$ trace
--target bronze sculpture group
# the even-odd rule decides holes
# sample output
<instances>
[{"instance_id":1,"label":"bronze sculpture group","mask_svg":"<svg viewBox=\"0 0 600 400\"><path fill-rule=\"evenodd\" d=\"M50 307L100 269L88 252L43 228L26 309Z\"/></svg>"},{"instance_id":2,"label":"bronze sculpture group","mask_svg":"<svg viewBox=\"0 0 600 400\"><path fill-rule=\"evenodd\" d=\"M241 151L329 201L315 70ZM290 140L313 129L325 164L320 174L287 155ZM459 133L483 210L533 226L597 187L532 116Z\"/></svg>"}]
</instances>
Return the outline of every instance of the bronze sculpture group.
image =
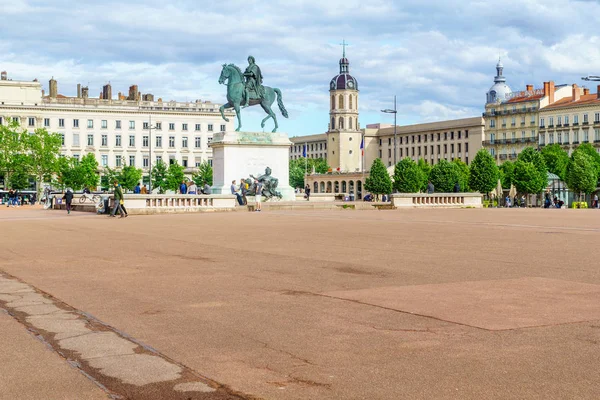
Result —
<instances>
[{"instance_id":1,"label":"bronze sculpture group","mask_svg":"<svg viewBox=\"0 0 600 400\"><path fill-rule=\"evenodd\" d=\"M267 201L275 197L281 200L282 195L277 189L278 183L278 179L271 176L272 170L268 167L267 167L264 174L257 177L250 175L250 178L245 179L243 183L248 184L247 195L250 196L256 195L257 186L256 182L262 183L262 195L266 197Z\"/></svg>"},{"instance_id":2,"label":"bronze sculpture group","mask_svg":"<svg viewBox=\"0 0 600 400\"><path fill-rule=\"evenodd\" d=\"M229 123L229 119L224 114L225 109L234 108L238 122L237 131L242 127L240 107L244 108L248 106L260 105L268 115L261 121L261 127L264 128L266 121L271 117L274 121L275 126L272 132L276 132L278 127L277 117L271 107L276 99L281 113L286 118L288 118L288 113L283 103L281 91L277 88L273 88L262 85L263 78L262 73L253 56L249 56L248 61L249 65L243 73L240 68L233 64L224 64L219 79L220 84L227 82L227 98L228 102L220 107L220 111L223 119Z\"/></svg>"}]
</instances>

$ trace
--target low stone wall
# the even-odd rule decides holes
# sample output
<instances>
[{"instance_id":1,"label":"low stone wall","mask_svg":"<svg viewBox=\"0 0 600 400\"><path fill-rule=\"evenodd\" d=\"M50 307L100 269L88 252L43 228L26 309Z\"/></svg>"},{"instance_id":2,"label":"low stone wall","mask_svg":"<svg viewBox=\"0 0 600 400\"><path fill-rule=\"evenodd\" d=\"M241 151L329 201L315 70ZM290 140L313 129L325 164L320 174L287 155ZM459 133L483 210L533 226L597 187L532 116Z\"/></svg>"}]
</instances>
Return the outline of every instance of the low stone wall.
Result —
<instances>
[{"instance_id":1,"label":"low stone wall","mask_svg":"<svg viewBox=\"0 0 600 400\"><path fill-rule=\"evenodd\" d=\"M215 211L229 211L235 209L236 203L236 197L233 195L188 195L174 194L170 195L166 194L162 195L155 194L151 195L129 194L124 194L124 204L129 214L149 214L172 213L208 212Z\"/></svg>"},{"instance_id":2,"label":"low stone wall","mask_svg":"<svg viewBox=\"0 0 600 400\"><path fill-rule=\"evenodd\" d=\"M433 208L437 207L454 208L471 207L478 208L482 208L482 195L479 193L435 193L431 194L421 193L399 193L391 195L391 201L393 206L397 208L404 208L408 207L419 208Z\"/></svg>"}]
</instances>

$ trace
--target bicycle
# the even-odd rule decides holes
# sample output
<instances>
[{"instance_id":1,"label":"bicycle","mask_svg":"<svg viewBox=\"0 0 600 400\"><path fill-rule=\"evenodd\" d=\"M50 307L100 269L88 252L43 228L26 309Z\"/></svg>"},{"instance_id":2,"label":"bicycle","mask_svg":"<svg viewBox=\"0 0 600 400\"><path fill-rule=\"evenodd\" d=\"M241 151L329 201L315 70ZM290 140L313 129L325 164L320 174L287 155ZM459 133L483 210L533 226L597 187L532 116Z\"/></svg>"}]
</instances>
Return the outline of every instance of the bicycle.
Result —
<instances>
[{"instance_id":1,"label":"bicycle","mask_svg":"<svg viewBox=\"0 0 600 400\"><path fill-rule=\"evenodd\" d=\"M87 203L85 202L89 199L92 203L97 204L101 202L101 196L96 194L89 194L83 193L79 200L80 204Z\"/></svg>"}]
</instances>

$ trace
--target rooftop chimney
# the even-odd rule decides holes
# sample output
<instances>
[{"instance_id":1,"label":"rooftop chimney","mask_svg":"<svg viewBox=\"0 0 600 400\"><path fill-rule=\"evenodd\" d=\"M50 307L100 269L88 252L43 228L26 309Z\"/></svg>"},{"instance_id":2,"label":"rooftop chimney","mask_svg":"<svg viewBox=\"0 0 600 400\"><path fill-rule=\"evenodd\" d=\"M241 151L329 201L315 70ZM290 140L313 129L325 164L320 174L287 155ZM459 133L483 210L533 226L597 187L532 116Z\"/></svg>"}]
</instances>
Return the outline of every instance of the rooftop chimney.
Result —
<instances>
[{"instance_id":1,"label":"rooftop chimney","mask_svg":"<svg viewBox=\"0 0 600 400\"><path fill-rule=\"evenodd\" d=\"M7 80L7 73L6 71L2 71L0 75L0 80Z\"/></svg>"},{"instance_id":2,"label":"rooftop chimney","mask_svg":"<svg viewBox=\"0 0 600 400\"><path fill-rule=\"evenodd\" d=\"M597 88L597 98L600 99L600 85L598 85Z\"/></svg>"},{"instance_id":3,"label":"rooftop chimney","mask_svg":"<svg viewBox=\"0 0 600 400\"><path fill-rule=\"evenodd\" d=\"M572 101L579 101L580 99L580 90L576 84L573 84L572 87Z\"/></svg>"},{"instance_id":4,"label":"rooftop chimney","mask_svg":"<svg viewBox=\"0 0 600 400\"><path fill-rule=\"evenodd\" d=\"M548 82L548 92L549 104L553 104L554 103L555 93L555 84L553 81L549 81L551 82Z\"/></svg>"},{"instance_id":5,"label":"rooftop chimney","mask_svg":"<svg viewBox=\"0 0 600 400\"><path fill-rule=\"evenodd\" d=\"M81 98L82 96L81 89L81 85L79 82L77 85L77 98Z\"/></svg>"},{"instance_id":6,"label":"rooftop chimney","mask_svg":"<svg viewBox=\"0 0 600 400\"><path fill-rule=\"evenodd\" d=\"M112 89L110 83L109 83L105 85L104 84L102 94L102 98L106 100L111 100L112 98Z\"/></svg>"},{"instance_id":7,"label":"rooftop chimney","mask_svg":"<svg viewBox=\"0 0 600 400\"><path fill-rule=\"evenodd\" d=\"M533 92L534 88L533 90L534 86L532 85L526 85L526 91L529 92Z\"/></svg>"},{"instance_id":8,"label":"rooftop chimney","mask_svg":"<svg viewBox=\"0 0 600 400\"><path fill-rule=\"evenodd\" d=\"M127 100L131 100L133 101L137 100L138 94L138 86L136 85L131 85L129 88L129 93L127 99Z\"/></svg>"},{"instance_id":9,"label":"rooftop chimney","mask_svg":"<svg viewBox=\"0 0 600 400\"><path fill-rule=\"evenodd\" d=\"M81 94L83 99L87 99L88 97L89 90L87 86L86 87L82 87L81 90Z\"/></svg>"},{"instance_id":10,"label":"rooftop chimney","mask_svg":"<svg viewBox=\"0 0 600 400\"><path fill-rule=\"evenodd\" d=\"M588 88L584 88L584 93L582 94L587 95L589 95L590 91L590 89Z\"/></svg>"},{"instance_id":11,"label":"rooftop chimney","mask_svg":"<svg viewBox=\"0 0 600 400\"><path fill-rule=\"evenodd\" d=\"M52 78L49 82L49 97L52 98L56 98L58 93L57 92L57 82L52 76Z\"/></svg>"}]
</instances>

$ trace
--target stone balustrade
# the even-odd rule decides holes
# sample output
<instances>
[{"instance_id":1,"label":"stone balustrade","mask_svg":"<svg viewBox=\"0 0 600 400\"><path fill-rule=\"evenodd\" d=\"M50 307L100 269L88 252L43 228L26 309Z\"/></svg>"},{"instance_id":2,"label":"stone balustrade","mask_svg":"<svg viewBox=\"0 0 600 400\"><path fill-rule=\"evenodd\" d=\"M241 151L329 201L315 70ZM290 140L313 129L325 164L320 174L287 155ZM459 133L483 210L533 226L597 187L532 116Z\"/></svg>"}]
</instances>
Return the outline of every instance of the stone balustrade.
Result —
<instances>
[{"instance_id":1,"label":"stone balustrade","mask_svg":"<svg viewBox=\"0 0 600 400\"><path fill-rule=\"evenodd\" d=\"M124 204L129 214L148 214L171 213L207 212L214 211L224 211L233 210L236 205L236 197L232 195L203 195L159 194L146 195L138 194L124 194Z\"/></svg>"},{"instance_id":2,"label":"stone balustrade","mask_svg":"<svg viewBox=\"0 0 600 400\"><path fill-rule=\"evenodd\" d=\"M479 193L435 193L431 194L421 193L398 193L391 195L391 201L393 206L397 208L409 207L418 208L433 208L437 207L454 208L470 207L477 208L482 208L482 195Z\"/></svg>"}]
</instances>

